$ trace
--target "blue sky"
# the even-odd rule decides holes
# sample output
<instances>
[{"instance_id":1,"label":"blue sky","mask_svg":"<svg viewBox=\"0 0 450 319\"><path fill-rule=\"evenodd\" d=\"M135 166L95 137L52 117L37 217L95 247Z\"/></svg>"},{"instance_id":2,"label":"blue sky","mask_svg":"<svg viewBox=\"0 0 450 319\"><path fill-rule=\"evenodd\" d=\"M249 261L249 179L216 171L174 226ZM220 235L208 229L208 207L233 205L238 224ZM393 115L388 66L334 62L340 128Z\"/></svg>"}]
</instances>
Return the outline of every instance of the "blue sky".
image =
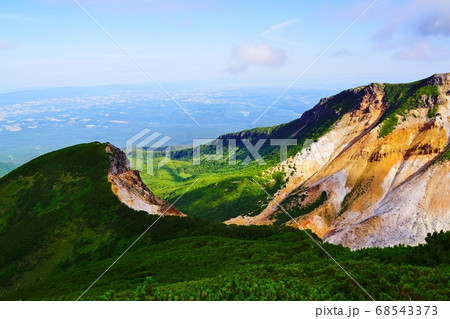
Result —
<instances>
[{"instance_id":1,"label":"blue sky","mask_svg":"<svg viewBox=\"0 0 450 319\"><path fill-rule=\"evenodd\" d=\"M201 86L228 87L288 87L314 59L320 55L373 1L284 1L130 0L77 0L85 9L161 83L195 83ZM33 87L81 86L115 84L148 83L149 79L72 0L16 0L0 2L0 91ZM450 2L446 0L379 0L372 8L298 83L298 87L344 87L374 82L400 82L418 79L439 72L450 72Z\"/></svg>"}]
</instances>

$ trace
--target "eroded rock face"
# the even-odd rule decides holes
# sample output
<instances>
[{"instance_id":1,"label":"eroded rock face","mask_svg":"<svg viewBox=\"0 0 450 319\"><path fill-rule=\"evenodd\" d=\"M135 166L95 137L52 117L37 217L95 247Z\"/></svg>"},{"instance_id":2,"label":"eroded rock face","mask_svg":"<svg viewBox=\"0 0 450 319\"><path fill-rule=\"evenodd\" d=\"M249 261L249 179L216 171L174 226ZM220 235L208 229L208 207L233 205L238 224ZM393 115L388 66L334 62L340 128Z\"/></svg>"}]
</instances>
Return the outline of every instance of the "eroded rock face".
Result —
<instances>
[{"instance_id":1,"label":"eroded rock face","mask_svg":"<svg viewBox=\"0 0 450 319\"><path fill-rule=\"evenodd\" d=\"M108 175L108 178L111 183L112 190L120 200L122 202L132 209L139 211L145 211L150 214L186 216L168 203L160 199L151 192L143 182L140 177L139 171L130 169L129 162L124 152L110 144L108 144L105 151L110 154L110 171Z\"/></svg>"},{"instance_id":2,"label":"eroded rock face","mask_svg":"<svg viewBox=\"0 0 450 319\"><path fill-rule=\"evenodd\" d=\"M449 217L450 212L449 201L447 197L450 192L450 161L439 165L434 165L416 175L412 175L409 180L388 192L380 201L373 213L362 218L358 218L352 222L340 220L333 226L333 230L328 236L324 236L325 240L332 243L344 243L351 248L356 249L367 247L383 247L395 244L416 245L424 242L428 233L441 230L448 231L450 222Z\"/></svg>"},{"instance_id":3,"label":"eroded rock face","mask_svg":"<svg viewBox=\"0 0 450 319\"><path fill-rule=\"evenodd\" d=\"M450 162L438 161L439 157L450 145L450 108L449 104L450 74L440 74L427 79L426 84L437 85L441 94L436 97L422 97L422 104L400 118L394 130L384 138L379 136L380 118L387 109L384 99L384 87L373 84L362 89L363 94L353 109L339 120L330 131L296 155L272 169L286 172L289 177L286 186L275 194L274 198L260 214L252 217L242 216L226 222L245 225L258 224L271 224L275 222L274 216L281 212L280 205L291 207L293 193L303 197L297 203L304 206L308 201L308 197L317 198L320 192L326 191L328 195L327 201L308 213L297 217L286 224L299 228L310 229L324 240L356 249L367 247L382 247L400 244L413 245L423 243L428 233L450 230ZM429 109L437 106L436 115L430 117ZM302 189L309 190L304 193L298 191Z\"/></svg>"}]
</instances>

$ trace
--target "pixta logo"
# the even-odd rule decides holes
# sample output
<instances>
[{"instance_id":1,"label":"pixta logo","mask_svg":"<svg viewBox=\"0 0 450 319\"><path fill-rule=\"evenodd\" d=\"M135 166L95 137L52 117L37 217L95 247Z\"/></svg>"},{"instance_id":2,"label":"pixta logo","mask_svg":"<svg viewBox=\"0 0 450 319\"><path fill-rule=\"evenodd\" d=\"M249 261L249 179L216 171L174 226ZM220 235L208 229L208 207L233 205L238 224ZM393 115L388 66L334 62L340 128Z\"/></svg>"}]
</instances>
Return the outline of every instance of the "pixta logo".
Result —
<instances>
[{"instance_id":1,"label":"pixta logo","mask_svg":"<svg viewBox=\"0 0 450 319\"><path fill-rule=\"evenodd\" d=\"M166 144L173 138L169 136L163 136L162 133L156 132L146 128L135 135L126 141L126 153L130 158L131 167L147 174L154 175L155 169L159 169L161 168L171 161L171 155L170 146L166 146L165 151L165 157L158 161L157 165L154 164L154 156L156 150L161 151Z\"/></svg>"},{"instance_id":2,"label":"pixta logo","mask_svg":"<svg viewBox=\"0 0 450 319\"><path fill-rule=\"evenodd\" d=\"M254 160L260 165L265 165L266 163L259 152L264 146L269 146L279 147L280 155L280 161L283 161L287 159L287 152L288 146L292 146L297 145L297 139L258 139L254 141L250 141L249 139L227 139L226 141L222 139L217 139L212 142L208 139L193 139L193 165L200 165L201 160L211 161L214 160L224 161L224 154L225 142L228 149L228 161L229 165L237 165L236 156L237 146L240 141L240 147L243 147L249 153L246 157L239 165L248 165ZM215 146L215 154L209 154L202 157L201 150L203 145Z\"/></svg>"},{"instance_id":3,"label":"pixta logo","mask_svg":"<svg viewBox=\"0 0 450 319\"><path fill-rule=\"evenodd\" d=\"M212 139L192 139L192 161L193 165L199 165L204 161L227 161L229 165L248 165L254 161L259 165L267 165L260 151L270 146L273 150L279 150L280 162L287 160L288 147L297 145L297 139L256 139L252 140L246 139L216 139L211 142ZM172 137L163 134L146 128L133 136L126 141L126 152L129 157L132 168L146 173L150 175L154 175L155 171L167 165L171 160L171 147L167 144L171 141ZM241 150L240 154L241 158L237 161L237 149ZM159 156L156 162L156 152Z\"/></svg>"}]
</instances>

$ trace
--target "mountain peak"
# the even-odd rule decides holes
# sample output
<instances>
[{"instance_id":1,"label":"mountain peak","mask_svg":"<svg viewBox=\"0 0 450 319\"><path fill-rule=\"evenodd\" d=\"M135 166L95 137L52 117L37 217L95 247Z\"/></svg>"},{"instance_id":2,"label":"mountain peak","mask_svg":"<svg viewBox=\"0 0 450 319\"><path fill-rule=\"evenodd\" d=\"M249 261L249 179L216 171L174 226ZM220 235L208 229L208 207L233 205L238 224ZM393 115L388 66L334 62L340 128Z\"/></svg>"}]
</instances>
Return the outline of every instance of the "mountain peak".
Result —
<instances>
[{"instance_id":1,"label":"mountain peak","mask_svg":"<svg viewBox=\"0 0 450 319\"><path fill-rule=\"evenodd\" d=\"M427 85L436 85L441 86L445 84L450 82L450 73L438 73L440 74L435 74L430 77L426 80Z\"/></svg>"}]
</instances>

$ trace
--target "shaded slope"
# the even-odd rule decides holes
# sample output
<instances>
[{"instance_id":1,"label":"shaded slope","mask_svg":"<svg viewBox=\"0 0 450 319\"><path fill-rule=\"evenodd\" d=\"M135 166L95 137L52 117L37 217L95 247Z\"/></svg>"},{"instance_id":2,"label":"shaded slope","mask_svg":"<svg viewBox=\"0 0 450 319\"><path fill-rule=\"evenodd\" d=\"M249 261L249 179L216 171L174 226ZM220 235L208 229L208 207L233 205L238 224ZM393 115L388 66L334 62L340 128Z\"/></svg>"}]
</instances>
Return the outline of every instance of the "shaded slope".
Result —
<instances>
[{"instance_id":1,"label":"shaded slope","mask_svg":"<svg viewBox=\"0 0 450 319\"><path fill-rule=\"evenodd\" d=\"M125 243L130 242L146 228L153 219L147 213L133 210L121 203L111 189L111 183L107 180L111 167L110 155L105 150L110 144L91 143L78 145L47 154L33 160L0 179L0 256L0 278L4 279L1 284L0 291L6 291L28 285L34 281L52 277L54 273L82 261L87 263L113 255L116 250L120 251Z\"/></svg>"}]
</instances>

